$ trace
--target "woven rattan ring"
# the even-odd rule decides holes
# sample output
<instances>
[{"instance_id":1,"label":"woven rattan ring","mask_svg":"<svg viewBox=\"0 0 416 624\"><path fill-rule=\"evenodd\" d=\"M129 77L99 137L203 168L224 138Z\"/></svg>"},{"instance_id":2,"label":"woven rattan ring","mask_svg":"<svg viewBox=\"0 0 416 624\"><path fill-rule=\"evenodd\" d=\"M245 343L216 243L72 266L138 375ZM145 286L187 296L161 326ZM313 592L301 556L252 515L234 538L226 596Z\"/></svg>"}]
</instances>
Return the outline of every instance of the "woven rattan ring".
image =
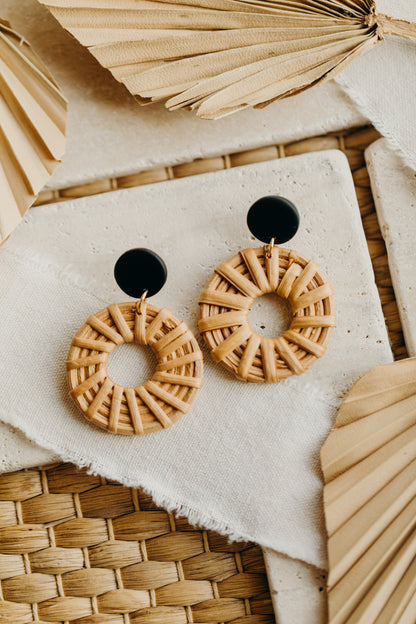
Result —
<instances>
[{"instance_id":1,"label":"woven rattan ring","mask_svg":"<svg viewBox=\"0 0 416 624\"><path fill-rule=\"evenodd\" d=\"M189 410L202 383L202 354L195 338L185 323L178 320L168 308L158 308L145 301L139 306L133 302L111 305L89 318L72 340L66 365L68 386L72 397L87 419L112 433L141 435L169 427ZM107 372L106 363L109 355L119 344L133 342L150 346L157 359L157 369L151 380L135 388L125 388L112 381Z\"/></svg>"},{"instance_id":2,"label":"woven rattan ring","mask_svg":"<svg viewBox=\"0 0 416 624\"><path fill-rule=\"evenodd\" d=\"M245 249L228 261L219 266L200 297L200 315L199 328L214 359L242 380L256 383L281 381L294 374L300 375L315 361L323 355L336 322L334 309L333 290L322 274L314 261L309 261L294 251L268 245L263 248ZM278 338L261 337L251 329L248 319L248 314L255 298L268 293L276 293L290 302L293 316L290 329Z\"/></svg>"}]
</instances>

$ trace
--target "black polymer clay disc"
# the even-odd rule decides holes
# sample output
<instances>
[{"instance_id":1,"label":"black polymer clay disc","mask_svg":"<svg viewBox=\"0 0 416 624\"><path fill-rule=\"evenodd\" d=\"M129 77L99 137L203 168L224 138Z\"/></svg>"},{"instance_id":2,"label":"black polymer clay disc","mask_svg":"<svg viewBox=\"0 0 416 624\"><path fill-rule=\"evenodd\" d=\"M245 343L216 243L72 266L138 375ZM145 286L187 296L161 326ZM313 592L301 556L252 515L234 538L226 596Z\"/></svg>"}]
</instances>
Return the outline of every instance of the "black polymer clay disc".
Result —
<instances>
[{"instance_id":1,"label":"black polymer clay disc","mask_svg":"<svg viewBox=\"0 0 416 624\"><path fill-rule=\"evenodd\" d=\"M250 208L247 215L247 224L252 234L264 243L270 243L274 237L275 243L280 244L288 241L295 235L298 229L300 219L298 210L290 200L279 196L265 196L256 201Z\"/></svg>"},{"instance_id":2,"label":"black polymer clay disc","mask_svg":"<svg viewBox=\"0 0 416 624\"><path fill-rule=\"evenodd\" d=\"M165 263L160 256L151 250L144 248L135 248L127 251L120 256L115 265L114 272L115 279L119 287L128 295L135 298L140 298L145 291L148 291L148 297L158 293L165 283L167 278L167 268Z\"/></svg>"}]
</instances>

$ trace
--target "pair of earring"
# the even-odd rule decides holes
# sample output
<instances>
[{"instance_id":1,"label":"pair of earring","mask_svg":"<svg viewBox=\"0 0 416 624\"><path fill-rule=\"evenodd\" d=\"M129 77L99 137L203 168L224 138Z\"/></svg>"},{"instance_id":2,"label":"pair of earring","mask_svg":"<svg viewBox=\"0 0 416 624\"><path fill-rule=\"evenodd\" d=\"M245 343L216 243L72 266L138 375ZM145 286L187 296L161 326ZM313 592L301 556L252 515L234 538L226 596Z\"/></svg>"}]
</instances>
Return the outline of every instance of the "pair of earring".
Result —
<instances>
[{"instance_id":1,"label":"pair of earring","mask_svg":"<svg viewBox=\"0 0 416 624\"><path fill-rule=\"evenodd\" d=\"M324 353L335 324L333 289L313 260L307 260L295 251L275 246L292 238L299 228L299 215L295 206L287 199L271 196L260 199L251 206L247 218L248 227L254 236L266 244L262 247L245 249L217 268L199 300L200 310L199 329L214 359L242 380L255 383L278 382L294 374L301 374ZM117 261L114 272L117 283L125 293L137 299L136 303L112 304L89 318L72 340L66 365L68 386L73 399L87 419L112 433L141 435L169 427L189 410L202 383L203 357L197 341L185 322L178 320L169 309L154 307L147 300L161 289L167 278L166 265L158 255L148 249L133 249L124 253ZM125 388L110 379L105 365L110 354L119 344L133 342L150 346L157 359L156 371L149 381L135 388ZM291 303L292 321L289 329L279 338L260 337L249 325L248 314L255 298L268 293L276 293Z\"/></svg>"}]
</instances>

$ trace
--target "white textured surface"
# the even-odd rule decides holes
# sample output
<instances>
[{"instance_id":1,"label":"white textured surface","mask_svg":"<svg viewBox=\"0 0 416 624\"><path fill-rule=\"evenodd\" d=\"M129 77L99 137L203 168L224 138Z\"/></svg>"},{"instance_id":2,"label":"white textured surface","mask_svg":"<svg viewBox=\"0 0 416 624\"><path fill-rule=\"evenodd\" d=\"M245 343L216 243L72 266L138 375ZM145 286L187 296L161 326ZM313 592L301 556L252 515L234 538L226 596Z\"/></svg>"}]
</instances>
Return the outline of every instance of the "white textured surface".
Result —
<instances>
[{"instance_id":1,"label":"white textured surface","mask_svg":"<svg viewBox=\"0 0 416 624\"><path fill-rule=\"evenodd\" d=\"M325 564L325 544L322 527L319 449L327 434L342 395L356 378L377 364L391 361L391 354L348 164L341 152L333 151L306 155L36 208L0 250L0 339L4 356L1 374L8 382L3 385L0 406L2 418L22 428L33 438L75 463L90 463L100 474L134 485L144 484L165 506L181 507L190 518L321 566ZM111 301L124 300L112 278L113 261L128 247L146 245L160 252L168 262L169 278L166 287L154 298L155 304L170 307L196 331L198 297L215 266L253 242L244 223L247 208L258 196L279 192L292 198L301 210L302 225L291 246L317 261L333 285L339 322L326 354L302 376L276 385L255 386L239 382L206 356L204 385L190 413L168 431L139 439L110 436L86 423L67 396L64 363L71 338L87 316ZM178 460L178 449L188 448L188 452Z\"/></svg>"},{"instance_id":2,"label":"white textured surface","mask_svg":"<svg viewBox=\"0 0 416 624\"><path fill-rule=\"evenodd\" d=\"M169 113L161 106L141 107L121 84L117 83L108 71L102 68L89 52L84 48L63 29L47 10L34 0L0 0L0 15L10 21L31 43L47 64L69 100L69 112L67 136L67 152L62 165L55 174L48 186L52 188L60 188L96 179L121 175L146 169L189 161L196 158L240 151L278 142L286 142L366 123L365 119L338 86L333 82L290 99L275 103L263 110L249 110L215 122L199 120L194 114L184 111Z\"/></svg>"},{"instance_id":3,"label":"white textured surface","mask_svg":"<svg viewBox=\"0 0 416 624\"><path fill-rule=\"evenodd\" d=\"M367 148L365 155L371 180L371 184L381 231L386 244L390 269L395 293L399 309L407 350L410 356L416 356L416 253L415 249L416 233L416 173L411 169L405 167L399 157L390 149L386 139L380 139Z\"/></svg>"},{"instance_id":4,"label":"white textured surface","mask_svg":"<svg viewBox=\"0 0 416 624\"><path fill-rule=\"evenodd\" d=\"M327 620L326 587L326 572L298 560L292 559L269 549L265 549L264 553L272 599L277 620L277 624L326 624Z\"/></svg>"}]
</instances>

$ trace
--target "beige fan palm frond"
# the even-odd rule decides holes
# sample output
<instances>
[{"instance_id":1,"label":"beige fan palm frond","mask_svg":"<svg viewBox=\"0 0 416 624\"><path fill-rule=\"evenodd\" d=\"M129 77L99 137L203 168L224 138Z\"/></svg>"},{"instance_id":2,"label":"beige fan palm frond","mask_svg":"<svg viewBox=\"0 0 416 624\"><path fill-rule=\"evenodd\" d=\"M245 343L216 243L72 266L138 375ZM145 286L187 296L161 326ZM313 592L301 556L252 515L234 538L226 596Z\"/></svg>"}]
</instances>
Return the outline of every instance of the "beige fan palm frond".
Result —
<instances>
[{"instance_id":1,"label":"beige fan palm frond","mask_svg":"<svg viewBox=\"0 0 416 624\"><path fill-rule=\"evenodd\" d=\"M0 21L0 244L6 239L35 200L37 195L57 167L64 153L67 104L65 99L49 72L27 42L4 21Z\"/></svg>"},{"instance_id":2,"label":"beige fan palm frond","mask_svg":"<svg viewBox=\"0 0 416 624\"><path fill-rule=\"evenodd\" d=\"M374 0L117 0L40 0L69 32L75 37L143 104L165 100L167 109L192 108L201 118L215 119L250 106L261 107L275 100L295 94L332 77L355 57L365 52L382 40L384 33L392 33L416 39L416 25L377 14Z\"/></svg>"},{"instance_id":3,"label":"beige fan palm frond","mask_svg":"<svg viewBox=\"0 0 416 624\"><path fill-rule=\"evenodd\" d=\"M416 357L388 365L375 368L358 380L346 397L337 417L334 427L321 451L321 460L325 483L324 490L324 507L328 538L329 575L328 580L328 624L410 624L416 622Z\"/></svg>"}]
</instances>

